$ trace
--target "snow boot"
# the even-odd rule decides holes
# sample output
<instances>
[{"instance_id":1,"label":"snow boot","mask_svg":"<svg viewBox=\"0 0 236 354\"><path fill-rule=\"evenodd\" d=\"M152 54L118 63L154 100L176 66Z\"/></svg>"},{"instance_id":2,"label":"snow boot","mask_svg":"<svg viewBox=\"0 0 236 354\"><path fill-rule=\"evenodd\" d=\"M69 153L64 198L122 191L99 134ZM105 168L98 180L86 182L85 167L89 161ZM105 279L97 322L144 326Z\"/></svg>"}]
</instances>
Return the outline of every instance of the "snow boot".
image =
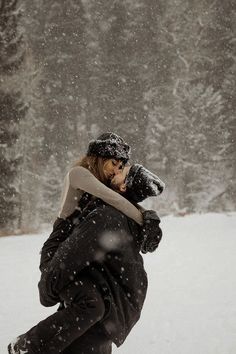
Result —
<instances>
[{"instance_id":1,"label":"snow boot","mask_svg":"<svg viewBox=\"0 0 236 354\"><path fill-rule=\"evenodd\" d=\"M8 345L8 353L11 354L27 354L29 353L27 349L26 349L24 345L20 345L22 344L19 342L23 340L22 336L20 336L16 338Z\"/></svg>"}]
</instances>

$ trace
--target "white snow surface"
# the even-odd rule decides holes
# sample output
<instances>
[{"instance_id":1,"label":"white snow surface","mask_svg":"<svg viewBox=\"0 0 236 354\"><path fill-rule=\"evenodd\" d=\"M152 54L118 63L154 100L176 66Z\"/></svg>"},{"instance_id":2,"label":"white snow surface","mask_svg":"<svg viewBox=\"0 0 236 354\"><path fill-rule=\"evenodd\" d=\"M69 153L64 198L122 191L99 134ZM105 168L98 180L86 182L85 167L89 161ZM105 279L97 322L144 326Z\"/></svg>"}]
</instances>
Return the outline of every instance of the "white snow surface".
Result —
<instances>
[{"instance_id":1,"label":"white snow surface","mask_svg":"<svg viewBox=\"0 0 236 354\"><path fill-rule=\"evenodd\" d=\"M236 348L236 243L236 213L222 214L213 214L208 214L179 217L168 216L162 219L163 238L157 251L152 254L144 255L145 268L148 274L149 282L148 292L140 320L133 329L124 344L118 349L114 346L113 353L128 354L160 354L236 354ZM0 299L0 354L7 354L7 344L16 336L23 333L48 315L54 312L57 307L51 308L43 308L39 302L37 284L40 274L38 269L40 249L44 241L48 236L49 231L39 235L0 237L0 280L1 284Z\"/></svg>"}]
</instances>

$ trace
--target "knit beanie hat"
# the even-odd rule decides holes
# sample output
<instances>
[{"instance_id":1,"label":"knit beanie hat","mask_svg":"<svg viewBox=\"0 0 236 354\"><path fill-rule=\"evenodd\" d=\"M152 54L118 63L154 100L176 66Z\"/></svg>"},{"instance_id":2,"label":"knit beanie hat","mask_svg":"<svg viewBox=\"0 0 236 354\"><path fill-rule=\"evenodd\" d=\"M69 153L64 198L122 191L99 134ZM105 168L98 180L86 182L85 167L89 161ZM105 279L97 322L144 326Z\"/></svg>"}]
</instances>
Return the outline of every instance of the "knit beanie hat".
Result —
<instances>
[{"instance_id":1,"label":"knit beanie hat","mask_svg":"<svg viewBox=\"0 0 236 354\"><path fill-rule=\"evenodd\" d=\"M148 197L155 196L161 194L165 187L164 182L160 180L157 176L139 164L135 164L131 166L131 167L125 181L126 185L126 192L125 194L127 198L135 202L140 202Z\"/></svg>"},{"instance_id":2,"label":"knit beanie hat","mask_svg":"<svg viewBox=\"0 0 236 354\"><path fill-rule=\"evenodd\" d=\"M125 163L129 160L130 156L130 146L124 142L124 141L121 137L114 133L109 132L101 135L95 140L90 141L87 153L87 156L98 156L106 158L113 158L117 160L121 160Z\"/></svg>"}]
</instances>

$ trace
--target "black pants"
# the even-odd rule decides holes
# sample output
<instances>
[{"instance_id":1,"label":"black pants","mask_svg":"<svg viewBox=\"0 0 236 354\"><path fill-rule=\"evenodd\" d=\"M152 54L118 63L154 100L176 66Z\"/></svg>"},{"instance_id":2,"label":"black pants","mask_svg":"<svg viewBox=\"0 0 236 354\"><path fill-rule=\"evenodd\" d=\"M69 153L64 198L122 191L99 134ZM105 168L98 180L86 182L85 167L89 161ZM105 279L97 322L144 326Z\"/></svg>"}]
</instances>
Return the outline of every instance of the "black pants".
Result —
<instances>
[{"instance_id":1,"label":"black pants","mask_svg":"<svg viewBox=\"0 0 236 354\"><path fill-rule=\"evenodd\" d=\"M106 338L105 334L97 332L98 326L94 326L103 318L105 311L105 307L103 299L100 293L92 282L85 278L81 277L74 283L72 283L61 292L60 296L66 307L50 316L44 320L40 322L26 333L20 337L19 345L21 350L28 350L29 354L57 354L59 353L74 354L91 353L95 353L104 354L111 353L111 341ZM90 342L92 338L96 341Z\"/></svg>"},{"instance_id":2,"label":"black pants","mask_svg":"<svg viewBox=\"0 0 236 354\"><path fill-rule=\"evenodd\" d=\"M100 327L99 323L90 328L86 333L77 339L63 351L63 354L111 354L112 352L112 341L108 339L104 333L104 332Z\"/></svg>"}]
</instances>

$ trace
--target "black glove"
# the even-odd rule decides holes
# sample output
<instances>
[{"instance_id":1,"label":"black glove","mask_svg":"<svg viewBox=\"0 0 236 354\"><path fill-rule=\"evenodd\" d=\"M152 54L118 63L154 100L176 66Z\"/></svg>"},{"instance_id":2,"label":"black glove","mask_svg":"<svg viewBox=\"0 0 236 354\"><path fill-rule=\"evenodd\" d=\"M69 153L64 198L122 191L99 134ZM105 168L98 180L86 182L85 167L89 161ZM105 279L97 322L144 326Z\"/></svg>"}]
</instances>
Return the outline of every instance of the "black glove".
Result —
<instances>
[{"instance_id":1,"label":"black glove","mask_svg":"<svg viewBox=\"0 0 236 354\"><path fill-rule=\"evenodd\" d=\"M155 210L145 210L143 213L143 225L141 228L141 235L140 235L142 240L141 245L141 252L145 254L145 253L150 252L154 252L157 248L161 240L162 236L162 231L160 227L159 228L160 220Z\"/></svg>"}]
</instances>

